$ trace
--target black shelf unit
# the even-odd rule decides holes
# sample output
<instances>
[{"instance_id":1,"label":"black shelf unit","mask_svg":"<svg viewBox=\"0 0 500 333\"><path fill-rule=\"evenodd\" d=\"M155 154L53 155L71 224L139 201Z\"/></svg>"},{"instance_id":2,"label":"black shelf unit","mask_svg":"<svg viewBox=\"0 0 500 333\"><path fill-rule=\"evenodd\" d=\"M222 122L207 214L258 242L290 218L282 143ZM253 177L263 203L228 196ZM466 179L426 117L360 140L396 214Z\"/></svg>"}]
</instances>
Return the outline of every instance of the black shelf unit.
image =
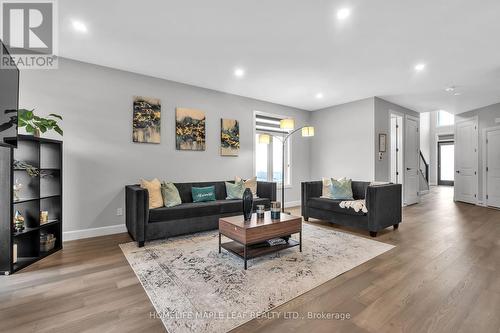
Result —
<instances>
[{"instance_id":1,"label":"black shelf unit","mask_svg":"<svg viewBox=\"0 0 500 333\"><path fill-rule=\"evenodd\" d=\"M48 139L25 135L19 135L17 139L17 149L6 146L0 146L0 199L4 199L0 204L2 213L0 218L0 274L12 274L62 249L62 200L63 150L62 141ZM41 251L40 246L40 235L44 233L54 234L56 240L54 249L49 251ZM25 169L14 168L13 164L15 160L29 163L41 172L37 177L31 177ZM25 219L25 231L15 232L13 221L15 213L18 209ZM14 200L12 187L17 178L23 187L19 194L21 200ZM40 211L49 211L49 221L40 225ZM14 263L14 244L17 244L17 261Z\"/></svg>"}]
</instances>

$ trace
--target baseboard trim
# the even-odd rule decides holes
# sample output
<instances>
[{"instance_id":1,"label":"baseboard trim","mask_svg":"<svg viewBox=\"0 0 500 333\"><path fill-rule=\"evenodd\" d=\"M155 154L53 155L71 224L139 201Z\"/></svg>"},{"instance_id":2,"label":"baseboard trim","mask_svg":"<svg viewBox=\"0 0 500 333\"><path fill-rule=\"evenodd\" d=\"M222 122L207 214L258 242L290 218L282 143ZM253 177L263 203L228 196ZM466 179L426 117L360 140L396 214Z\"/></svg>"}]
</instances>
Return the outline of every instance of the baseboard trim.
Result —
<instances>
[{"instance_id":1,"label":"baseboard trim","mask_svg":"<svg viewBox=\"0 0 500 333\"><path fill-rule=\"evenodd\" d=\"M92 228L80 230L70 231L63 232L63 241L68 241L88 238L108 235L127 232L125 224L118 225L108 226L96 228Z\"/></svg>"}]
</instances>

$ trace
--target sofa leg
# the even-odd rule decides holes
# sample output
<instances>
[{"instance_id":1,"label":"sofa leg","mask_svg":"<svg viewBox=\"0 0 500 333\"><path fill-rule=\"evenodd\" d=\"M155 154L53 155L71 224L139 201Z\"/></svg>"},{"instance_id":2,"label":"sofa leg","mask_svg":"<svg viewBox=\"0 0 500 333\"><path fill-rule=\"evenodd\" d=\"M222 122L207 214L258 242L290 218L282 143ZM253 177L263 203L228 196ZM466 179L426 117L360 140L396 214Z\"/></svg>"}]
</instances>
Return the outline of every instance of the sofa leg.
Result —
<instances>
[{"instance_id":1,"label":"sofa leg","mask_svg":"<svg viewBox=\"0 0 500 333\"><path fill-rule=\"evenodd\" d=\"M372 237L376 237L377 236L377 232L373 231L370 231L370 236Z\"/></svg>"},{"instance_id":2,"label":"sofa leg","mask_svg":"<svg viewBox=\"0 0 500 333\"><path fill-rule=\"evenodd\" d=\"M393 226L394 230L398 229L399 225L400 224L394 224Z\"/></svg>"},{"instance_id":3,"label":"sofa leg","mask_svg":"<svg viewBox=\"0 0 500 333\"><path fill-rule=\"evenodd\" d=\"M305 222L309 221L309 217L303 217L304 221L307 221Z\"/></svg>"},{"instance_id":4,"label":"sofa leg","mask_svg":"<svg viewBox=\"0 0 500 333\"><path fill-rule=\"evenodd\" d=\"M144 247L145 243L145 241L139 241L138 243L138 247Z\"/></svg>"}]
</instances>

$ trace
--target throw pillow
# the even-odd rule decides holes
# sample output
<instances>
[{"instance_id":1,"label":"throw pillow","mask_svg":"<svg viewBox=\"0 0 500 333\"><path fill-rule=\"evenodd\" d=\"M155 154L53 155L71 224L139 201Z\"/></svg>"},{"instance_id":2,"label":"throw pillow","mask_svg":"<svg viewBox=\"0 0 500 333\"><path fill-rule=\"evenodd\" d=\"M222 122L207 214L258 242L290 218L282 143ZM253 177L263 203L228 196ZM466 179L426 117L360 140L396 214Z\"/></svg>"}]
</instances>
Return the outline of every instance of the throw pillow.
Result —
<instances>
[{"instance_id":1,"label":"throw pillow","mask_svg":"<svg viewBox=\"0 0 500 333\"><path fill-rule=\"evenodd\" d=\"M149 209L151 209L163 207L164 204L161 192L161 185L160 181L156 178L150 181L149 181L142 179L140 181L140 187L148 190L149 200Z\"/></svg>"},{"instance_id":2,"label":"throw pillow","mask_svg":"<svg viewBox=\"0 0 500 333\"><path fill-rule=\"evenodd\" d=\"M250 188L251 192L252 192L253 198L258 198L257 193L257 177L253 177L244 181L242 178L237 176L236 178L235 176L235 183L238 182L243 181L244 183L244 189L249 188Z\"/></svg>"},{"instance_id":3,"label":"throw pillow","mask_svg":"<svg viewBox=\"0 0 500 333\"><path fill-rule=\"evenodd\" d=\"M164 205L166 207L173 207L181 204L182 202L178 190L174 184L170 182L162 182L161 189Z\"/></svg>"},{"instance_id":4,"label":"throw pillow","mask_svg":"<svg viewBox=\"0 0 500 333\"><path fill-rule=\"evenodd\" d=\"M197 202L214 201L216 200L215 190L215 186L209 186L207 187L192 187L192 194L193 202Z\"/></svg>"},{"instance_id":5,"label":"throw pillow","mask_svg":"<svg viewBox=\"0 0 500 333\"><path fill-rule=\"evenodd\" d=\"M322 180L322 193L321 197L324 198L331 198L331 179L333 178L327 178L323 177Z\"/></svg>"},{"instance_id":6,"label":"throw pillow","mask_svg":"<svg viewBox=\"0 0 500 333\"><path fill-rule=\"evenodd\" d=\"M342 200L354 200L353 197L351 179L342 179L336 180L332 178L331 183L332 181L331 188L331 199Z\"/></svg>"},{"instance_id":7,"label":"throw pillow","mask_svg":"<svg viewBox=\"0 0 500 333\"><path fill-rule=\"evenodd\" d=\"M239 182L232 183L228 182L225 182L227 195L226 200L237 199L242 199L244 191L245 191L244 183L243 181L239 181Z\"/></svg>"}]
</instances>

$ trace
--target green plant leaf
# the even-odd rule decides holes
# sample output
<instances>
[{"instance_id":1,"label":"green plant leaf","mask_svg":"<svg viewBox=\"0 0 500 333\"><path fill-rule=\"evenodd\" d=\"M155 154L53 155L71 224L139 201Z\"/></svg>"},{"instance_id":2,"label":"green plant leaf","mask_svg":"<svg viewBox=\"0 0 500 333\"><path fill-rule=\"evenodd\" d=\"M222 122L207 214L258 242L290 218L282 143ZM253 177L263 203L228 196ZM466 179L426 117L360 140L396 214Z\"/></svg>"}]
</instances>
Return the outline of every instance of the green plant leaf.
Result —
<instances>
[{"instance_id":1,"label":"green plant leaf","mask_svg":"<svg viewBox=\"0 0 500 333\"><path fill-rule=\"evenodd\" d=\"M55 131L62 136L63 136L63 131L60 127L56 125L54 128Z\"/></svg>"},{"instance_id":2,"label":"green plant leaf","mask_svg":"<svg viewBox=\"0 0 500 333\"><path fill-rule=\"evenodd\" d=\"M32 109L31 111L27 111L25 117L26 115L26 120L32 120L34 116L33 111Z\"/></svg>"},{"instance_id":3,"label":"green plant leaf","mask_svg":"<svg viewBox=\"0 0 500 333\"><path fill-rule=\"evenodd\" d=\"M35 129L31 124L27 124L26 127L26 131L29 133L34 133Z\"/></svg>"},{"instance_id":4,"label":"green plant leaf","mask_svg":"<svg viewBox=\"0 0 500 333\"><path fill-rule=\"evenodd\" d=\"M48 115L56 118L60 118L58 119L63 120L62 116L55 114L50 114Z\"/></svg>"},{"instance_id":5,"label":"green plant leaf","mask_svg":"<svg viewBox=\"0 0 500 333\"><path fill-rule=\"evenodd\" d=\"M48 130L47 129L45 126L41 125L38 127L41 132L44 133Z\"/></svg>"}]
</instances>

